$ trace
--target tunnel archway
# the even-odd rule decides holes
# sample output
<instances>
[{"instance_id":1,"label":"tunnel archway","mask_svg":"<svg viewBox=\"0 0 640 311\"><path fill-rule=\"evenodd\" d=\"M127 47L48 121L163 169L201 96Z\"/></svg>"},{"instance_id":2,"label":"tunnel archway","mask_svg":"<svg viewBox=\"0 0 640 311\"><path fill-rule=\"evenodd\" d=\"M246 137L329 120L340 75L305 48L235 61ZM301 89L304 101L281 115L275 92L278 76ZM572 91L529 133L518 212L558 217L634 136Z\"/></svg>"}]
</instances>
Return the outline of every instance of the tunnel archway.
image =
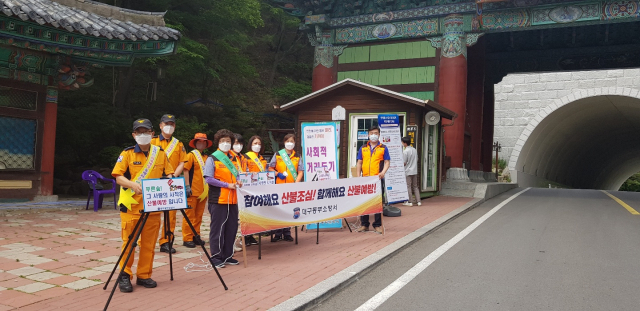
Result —
<instances>
[{"instance_id":1,"label":"tunnel archway","mask_svg":"<svg viewBox=\"0 0 640 311\"><path fill-rule=\"evenodd\" d=\"M530 186L539 187L554 183L573 188L617 190L627 178L640 170L640 91L633 89L612 87L584 90L556 99L553 104L542 110L527 126L520 136L512 153L509 162L512 180L522 186Z\"/></svg>"}]
</instances>

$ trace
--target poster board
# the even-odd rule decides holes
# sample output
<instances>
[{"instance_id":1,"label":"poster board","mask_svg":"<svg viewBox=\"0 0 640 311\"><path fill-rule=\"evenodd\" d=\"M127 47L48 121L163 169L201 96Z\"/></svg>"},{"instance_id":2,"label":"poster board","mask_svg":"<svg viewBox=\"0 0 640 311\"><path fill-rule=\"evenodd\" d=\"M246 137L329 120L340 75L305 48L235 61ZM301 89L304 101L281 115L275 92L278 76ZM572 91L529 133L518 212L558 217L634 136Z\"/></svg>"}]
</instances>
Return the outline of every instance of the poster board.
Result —
<instances>
[{"instance_id":1,"label":"poster board","mask_svg":"<svg viewBox=\"0 0 640 311\"><path fill-rule=\"evenodd\" d=\"M142 179L142 193L144 212L154 212L176 210L188 208L187 203L187 199L184 178L180 177L181 178L165 179Z\"/></svg>"},{"instance_id":2,"label":"poster board","mask_svg":"<svg viewBox=\"0 0 640 311\"><path fill-rule=\"evenodd\" d=\"M378 116L378 124L380 128L380 142L387 146L391 160L389 168L385 175L385 192L388 204L407 201L408 197L406 178L404 167L403 148L401 141L401 136L399 124L399 115L382 114Z\"/></svg>"},{"instance_id":3,"label":"poster board","mask_svg":"<svg viewBox=\"0 0 640 311\"><path fill-rule=\"evenodd\" d=\"M245 173L239 174L237 180L243 183L243 187L251 187L258 186L262 185L275 184L276 172L269 171L265 172L261 172Z\"/></svg>"},{"instance_id":4,"label":"poster board","mask_svg":"<svg viewBox=\"0 0 640 311\"><path fill-rule=\"evenodd\" d=\"M302 148L304 168L304 174L305 182L312 181L318 168L325 167L329 172L331 179L338 179L339 173L338 152L339 122L303 122L301 126L302 128Z\"/></svg>"}]
</instances>

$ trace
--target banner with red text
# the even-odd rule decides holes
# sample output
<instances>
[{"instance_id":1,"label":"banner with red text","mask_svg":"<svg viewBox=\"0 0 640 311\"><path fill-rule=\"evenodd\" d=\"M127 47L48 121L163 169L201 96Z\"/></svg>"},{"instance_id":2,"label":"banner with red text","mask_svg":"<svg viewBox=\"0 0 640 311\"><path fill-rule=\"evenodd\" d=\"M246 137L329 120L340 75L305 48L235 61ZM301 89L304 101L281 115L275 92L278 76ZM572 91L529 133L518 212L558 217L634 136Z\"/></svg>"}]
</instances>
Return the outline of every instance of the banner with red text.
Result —
<instances>
[{"instance_id":1,"label":"banner with red text","mask_svg":"<svg viewBox=\"0 0 640 311\"><path fill-rule=\"evenodd\" d=\"M284 184L256 186L246 188L242 187L237 190L238 204L242 236L277 229L357 216L378 213L382 213L381 185L378 176Z\"/></svg>"}]
</instances>

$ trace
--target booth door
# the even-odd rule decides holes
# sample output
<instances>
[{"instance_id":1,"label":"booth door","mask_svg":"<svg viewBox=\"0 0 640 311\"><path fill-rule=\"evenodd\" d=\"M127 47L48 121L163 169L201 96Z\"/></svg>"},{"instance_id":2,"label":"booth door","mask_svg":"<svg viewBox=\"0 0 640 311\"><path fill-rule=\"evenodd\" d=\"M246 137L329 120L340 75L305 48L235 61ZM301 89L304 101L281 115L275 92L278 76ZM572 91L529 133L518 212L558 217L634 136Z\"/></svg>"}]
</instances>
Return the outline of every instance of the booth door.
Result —
<instances>
[{"instance_id":1,"label":"booth door","mask_svg":"<svg viewBox=\"0 0 640 311\"><path fill-rule=\"evenodd\" d=\"M421 191L436 191L437 179L437 167L438 151L437 147L438 137L438 125L426 125L423 129L423 135L422 154L424 155L422 159L421 186Z\"/></svg>"},{"instance_id":2,"label":"booth door","mask_svg":"<svg viewBox=\"0 0 640 311\"><path fill-rule=\"evenodd\" d=\"M366 144L368 140L368 131L371 127L378 126L378 114L351 114L349 119L350 123L349 128L350 128L349 137L349 162L348 177L353 177L351 168L355 168L357 163L356 159L358 151L362 145ZM397 113L399 116L400 133L405 136L405 115L402 113Z\"/></svg>"}]
</instances>

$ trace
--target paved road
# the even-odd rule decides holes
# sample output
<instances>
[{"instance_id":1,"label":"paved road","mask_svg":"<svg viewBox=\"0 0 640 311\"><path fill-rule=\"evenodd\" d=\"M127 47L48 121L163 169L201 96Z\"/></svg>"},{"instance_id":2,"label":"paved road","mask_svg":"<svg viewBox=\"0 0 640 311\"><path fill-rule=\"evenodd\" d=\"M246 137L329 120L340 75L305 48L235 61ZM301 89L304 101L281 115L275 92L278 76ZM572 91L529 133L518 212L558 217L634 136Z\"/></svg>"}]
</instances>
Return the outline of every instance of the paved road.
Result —
<instances>
[{"instance_id":1,"label":"paved road","mask_svg":"<svg viewBox=\"0 0 640 311\"><path fill-rule=\"evenodd\" d=\"M640 215L634 215L625 207L601 191L589 190L530 189L504 206L446 252L412 280L380 305L376 310L640 310L640 297L638 289L640 282ZM315 310L355 310L372 297L381 297L380 292L431 253L500 203L522 189L515 189L483 204L411 246L318 306ZM640 193L609 192L630 207L640 211Z\"/></svg>"}]
</instances>

